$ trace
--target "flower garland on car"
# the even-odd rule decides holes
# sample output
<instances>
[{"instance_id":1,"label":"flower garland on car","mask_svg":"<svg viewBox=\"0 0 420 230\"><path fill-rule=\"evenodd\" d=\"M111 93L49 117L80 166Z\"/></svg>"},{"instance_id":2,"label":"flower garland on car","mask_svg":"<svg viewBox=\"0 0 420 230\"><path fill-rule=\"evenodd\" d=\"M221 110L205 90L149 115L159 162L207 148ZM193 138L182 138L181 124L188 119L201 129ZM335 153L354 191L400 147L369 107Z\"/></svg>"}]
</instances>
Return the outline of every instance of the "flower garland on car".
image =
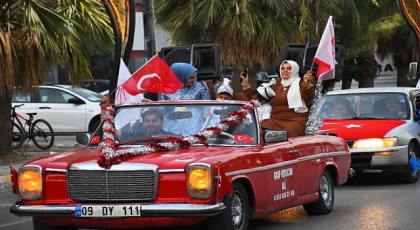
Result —
<instances>
[{"instance_id":1,"label":"flower garland on car","mask_svg":"<svg viewBox=\"0 0 420 230\"><path fill-rule=\"evenodd\" d=\"M115 131L114 122L115 110L114 105L109 105L104 115L103 134L103 141L104 143L101 149L101 155L97 161L98 165L104 168L110 168L113 164L118 164L128 159L136 156L149 154L159 152L171 151L188 148L195 144L203 144L207 146L206 139L212 136L218 135L242 121L246 116L248 112L251 112L256 105L254 102L250 101L237 110L232 112L224 119L214 126L202 129L199 133L182 138L173 137L169 138L161 138L161 140L168 140L167 142L155 143L143 145L133 148L117 150L115 140ZM156 139L155 137L150 139Z\"/></svg>"}]
</instances>

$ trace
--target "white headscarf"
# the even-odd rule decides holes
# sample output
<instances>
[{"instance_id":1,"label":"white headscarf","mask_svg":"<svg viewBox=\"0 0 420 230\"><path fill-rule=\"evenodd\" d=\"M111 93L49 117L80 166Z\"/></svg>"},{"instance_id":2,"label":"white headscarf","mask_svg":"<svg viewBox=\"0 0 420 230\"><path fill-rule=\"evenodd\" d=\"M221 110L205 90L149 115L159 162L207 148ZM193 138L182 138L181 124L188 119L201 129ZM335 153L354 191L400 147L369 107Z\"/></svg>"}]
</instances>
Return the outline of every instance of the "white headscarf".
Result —
<instances>
[{"instance_id":1,"label":"white headscarf","mask_svg":"<svg viewBox=\"0 0 420 230\"><path fill-rule=\"evenodd\" d=\"M264 83L260 85L257 89L257 91L261 96L267 100L269 100L277 95L271 87L275 82L271 82L269 83Z\"/></svg>"},{"instance_id":2,"label":"white headscarf","mask_svg":"<svg viewBox=\"0 0 420 230\"><path fill-rule=\"evenodd\" d=\"M226 78L224 78L222 83L216 84L216 95L220 94L221 93L227 93L231 96L233 97L233 90L230 84L231 84L230 79Z\"/></svg>"},{"instance_id":3,"label":"white headscarf","mask_svg":"<svg viewBox=\"0 0 420 230\"><path fill-rule=\"evenodd\" d=\"M285 60L280 66L280 70L281 84L284 88L290 86L287 96L288 104L289 108L294 109L295 112L300 113L304 113L308 111L308 109L303 99L302 98L300 91L300 85L299 85L301 78L300 80L299 73L299 66L295 61L289 60ZM291 75L289 79L283 79L283 76L281 76L281 68L285 62L291 65Z\"/></svg>"}]
</instances>

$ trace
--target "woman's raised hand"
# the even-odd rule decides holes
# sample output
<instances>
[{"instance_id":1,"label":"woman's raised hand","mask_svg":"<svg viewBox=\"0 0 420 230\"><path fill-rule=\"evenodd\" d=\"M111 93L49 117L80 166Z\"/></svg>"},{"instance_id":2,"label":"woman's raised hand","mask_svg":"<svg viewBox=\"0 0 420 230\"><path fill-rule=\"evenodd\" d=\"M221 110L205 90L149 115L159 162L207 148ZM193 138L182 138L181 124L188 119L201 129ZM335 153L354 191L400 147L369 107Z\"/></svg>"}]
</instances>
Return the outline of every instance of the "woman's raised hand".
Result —
<instances>
[{"instance_id":1,"label":"woman's raised hand","mask_svg":"<svg viewBox=\"0 0 420 230\"><path fill-rule=\"evenodd\" d=\"M312 71L308 71L304 76L303 79L306 84L311 83L312 83L313 78Z\"/></svg>"},{"instance_id":2,"label":"woman's raised hand","mask_svg":"<svg viewBox=\"0 0 420 230\"><path fill-rule=\"evenodd\" d=\"M109 106L110 102L110 98L109 94L107 94L103 96L100 102L100 105L101 109L105 109Z\"/></svg>"},{"instance_id":3,"label":"woman's raised hand","mask_svg":"<svg viewBox=\"0 0 420 230\"><path fill-rule=\"evenodd\" d=\"M248 73L243 72L242 71L240 75L241 83L242 87L245 88L246 88L250 87L248 79Z\"/></svg>"}]
</instances>

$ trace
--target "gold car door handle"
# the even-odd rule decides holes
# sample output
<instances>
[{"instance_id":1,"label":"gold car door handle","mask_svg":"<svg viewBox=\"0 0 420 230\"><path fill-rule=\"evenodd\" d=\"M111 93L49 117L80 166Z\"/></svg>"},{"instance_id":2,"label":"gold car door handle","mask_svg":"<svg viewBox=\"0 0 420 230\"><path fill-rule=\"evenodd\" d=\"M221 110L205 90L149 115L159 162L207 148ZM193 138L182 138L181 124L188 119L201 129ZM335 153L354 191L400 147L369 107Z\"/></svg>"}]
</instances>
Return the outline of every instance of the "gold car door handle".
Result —
<instances>
[{"instance_id":1,"label":"gold car door handle","mask_svg":"<svg viewBox=\"0 0 420 230\"><path fill-rule=\"evenodd\" d=\"M299 152L299 150L291 150L287 152L290 154L298 154Z\"/></svg>"}]
</instances>

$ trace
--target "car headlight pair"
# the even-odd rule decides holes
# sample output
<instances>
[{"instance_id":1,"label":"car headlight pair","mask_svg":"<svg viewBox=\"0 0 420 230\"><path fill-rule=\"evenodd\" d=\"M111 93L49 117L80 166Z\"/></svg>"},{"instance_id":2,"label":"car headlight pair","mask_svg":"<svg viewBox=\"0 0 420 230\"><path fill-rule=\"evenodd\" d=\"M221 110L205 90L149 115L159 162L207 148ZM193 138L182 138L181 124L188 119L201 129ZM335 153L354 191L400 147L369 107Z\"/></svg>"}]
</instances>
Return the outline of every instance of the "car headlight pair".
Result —
<instances>
[{"instance_id":1,"label":"car headlight pair","mask_svg":"<svg viewBox=\"0 0 420 230\"><path fill-rule=\"evenodd\" d=\"M188 193L191 198L200 199L207 199L211 197L212 193L212 172L210 164L194 163L188 166L187 171L187 187Z\"/></svg>"},{"instance_id":2,"label":"car headlight pair","mask_svg":"<svg viewBox=\"0 0 420 230\"><path fill-rule=\"evenodd\" d=\"M389 147L393 147L397 145L397 143L398 139L394 137L390 137L388 138L378 138L362 139L356 140L353 145L352 148L374 148Z\"/></svg>"},{"instance_id":3,"label":"car headlight pair","mask_svg":"<svg viewBox=\"0 0 420 230\"><path fill-rule=\"evenodd\" d=\"M43 186L42 173L42 168L39 166L33 165L29 165L27 166L23 166L23 167L19 169L18 178L18 189L21 199L28 200L32 200L41 199L42 197Z\"/></svg>"}]
</instances>

